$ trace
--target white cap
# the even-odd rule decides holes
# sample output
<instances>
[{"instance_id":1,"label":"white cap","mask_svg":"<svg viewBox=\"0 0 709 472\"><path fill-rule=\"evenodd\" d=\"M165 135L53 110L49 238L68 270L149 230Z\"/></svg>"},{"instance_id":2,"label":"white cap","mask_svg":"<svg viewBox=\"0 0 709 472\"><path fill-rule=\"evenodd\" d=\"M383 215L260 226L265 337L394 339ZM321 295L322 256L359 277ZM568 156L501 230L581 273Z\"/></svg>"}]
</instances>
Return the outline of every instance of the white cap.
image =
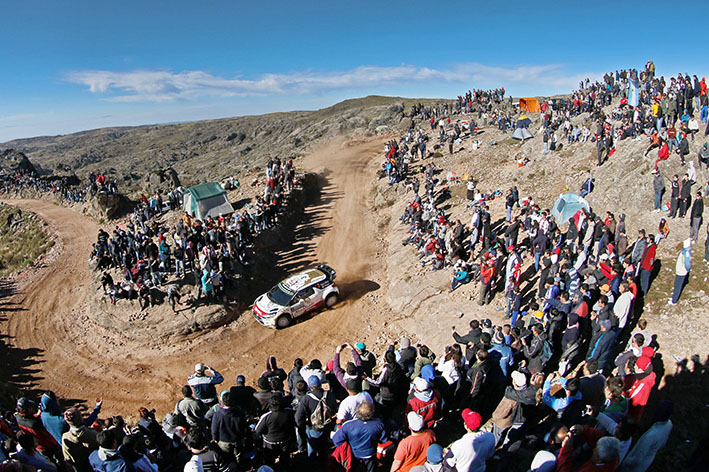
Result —
<instances>
[{"instance_id":1,"label":"white cap","mask_svg":"<svg viewBox=\"0 0 709 472\"><path fill-rule=\"evenodd\" d=\"M410 429L415 432L418 432L422 430L424 426L424 421L422 417L417 413L412 411L407 414L407 421Z\"/></svg>"},{"instance_id":2,"label":"white cap","mask_svg":"<svg viewBox=\"0 0 709 472\"><path fill-rule=\"evenodd\" d=\"M515 386L519 387L523 387L527 385L527 379L525 375L521 372L517 371L513 371L511 374L512 381Z\"/></svg>"},{"instance_id":3,"label":"white cap","mask_svg":"<svg viewBox=\"0 0 709 472\"><path fill-rule=\"evenodd\" d=\"M197 363L194 368L195 372L200 373L204 372L205 368L204 364L202 363Z\"/></svg>"},{"instance_id":4,"label":"white cap","mask_svg":"<svg viewBox=\"0 0 709 472\"><path fill-rule=\"evenodd\" d=\"M416 377L413 382L414 388L416 391L423 392L428 390L429 388L429 382L421 377Z\"/></svg>"}]
</instances>

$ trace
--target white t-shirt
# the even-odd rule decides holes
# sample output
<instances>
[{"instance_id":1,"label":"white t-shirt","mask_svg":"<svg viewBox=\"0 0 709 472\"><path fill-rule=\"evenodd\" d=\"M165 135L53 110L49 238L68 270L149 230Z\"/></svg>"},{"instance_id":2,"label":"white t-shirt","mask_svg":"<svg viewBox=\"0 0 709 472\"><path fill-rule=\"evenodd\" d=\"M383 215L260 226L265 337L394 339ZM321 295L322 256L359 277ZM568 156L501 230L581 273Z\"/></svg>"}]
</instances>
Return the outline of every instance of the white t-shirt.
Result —
<instances>
[{"instance_id":1,"label":"white t-shirt","mask_svg":"<svg viewBox=\"0 0 709 472\"><path fill-rule=\"evenodd\" d=\"M451 360L446 361L439 365L439 369L442 375L450 385L454 384L460 377L460 370L455 368L455 364L453 359L449 359ZM461 364L464 365L466 361L464 357L461 360Z\"/></svg>"},{"instance_id":2,"label":"white t-shirt","mask_svg":"<svg viewBox=\"0 0 709 472\"><path fill-rule=\"evenodd\" d=\"M204 472L203 465L201 458L197 455L192 455L191 459L185 464L184 468L184 472Z\"/></svg>"},{"instance_id":3,"label":"white t-shirt","mask_svg":"<svg viewBox=\"0 0 709 472\"><path fill-rule=\"evenodd\" d=\"M495 449L495 439L493 434L488 432L476 432L472 433L468 432L460 439L452 444L450 449L453 455L452 458L447 459L449 465L455 466L457 471L464 472L485 472L487 460L493 456Z\"/></svg>"},{"instance_id":4,"label":"white t-shirt","mask_svg":"<svg viewBox=\"0 0 709 472\"><path fill-rule=\"evenodd\" d=\"M361 403L366 402L374 403L369 393L365 392L361 392L356 395L345 398L340 404L336 417L338 420L347 421L355 418L356 409Z\"/></svg>"}]
</instances>

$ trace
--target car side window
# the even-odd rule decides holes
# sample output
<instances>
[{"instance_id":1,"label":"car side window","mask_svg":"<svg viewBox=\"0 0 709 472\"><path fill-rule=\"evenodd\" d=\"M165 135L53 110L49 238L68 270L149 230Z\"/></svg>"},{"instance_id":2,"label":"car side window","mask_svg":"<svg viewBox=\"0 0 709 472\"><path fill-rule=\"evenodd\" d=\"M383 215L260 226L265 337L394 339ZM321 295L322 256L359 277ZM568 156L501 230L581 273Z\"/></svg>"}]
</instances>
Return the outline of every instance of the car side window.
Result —
<instances>
[{"instance_id":1,"label":"car side window","mask_svg":"<svg viewBox=\"0 0 709 472\"><path fill-rule=\"evenodd\" d=\"M301 299L305 299L311 296L315 293L315 290L313 286L305 288L298 293L298 298Z\"/></svg>"}]
</instances>

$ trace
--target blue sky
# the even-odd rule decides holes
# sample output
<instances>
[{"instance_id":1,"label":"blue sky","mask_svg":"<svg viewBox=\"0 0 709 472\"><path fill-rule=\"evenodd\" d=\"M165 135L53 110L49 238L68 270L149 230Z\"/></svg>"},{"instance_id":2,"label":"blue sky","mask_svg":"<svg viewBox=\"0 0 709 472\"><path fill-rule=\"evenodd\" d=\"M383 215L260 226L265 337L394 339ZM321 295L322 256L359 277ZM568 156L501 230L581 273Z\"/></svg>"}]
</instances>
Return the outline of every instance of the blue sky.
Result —
<instances>
[{"instance_id":1,"label":"blue sky","mask_svg":"<svg viewBox=\"0 0 709 472\"><path fill-rule=\"evenodd\" d=\"M505 87L513 96L564 93L574 89L580 78L618 68L643 66L648 59L654 60L660 73L688 72L704 75L709 67L709 57L668 33L663 41L654 38L658 17L664 25L684 25L696 32L687 18L706 18L709 7L704 3L668 9L667 2L643 1L641 9L625 2L499 2L339 1L271 2L151 0L114 2L98 1L0 1L3 23L0 56L0 142L21 137L59 134L107 126L173 122L301 109L316 109L349 98L375 94L415 97L453 97L471 88Z\"/></svg>"}]
</instances>

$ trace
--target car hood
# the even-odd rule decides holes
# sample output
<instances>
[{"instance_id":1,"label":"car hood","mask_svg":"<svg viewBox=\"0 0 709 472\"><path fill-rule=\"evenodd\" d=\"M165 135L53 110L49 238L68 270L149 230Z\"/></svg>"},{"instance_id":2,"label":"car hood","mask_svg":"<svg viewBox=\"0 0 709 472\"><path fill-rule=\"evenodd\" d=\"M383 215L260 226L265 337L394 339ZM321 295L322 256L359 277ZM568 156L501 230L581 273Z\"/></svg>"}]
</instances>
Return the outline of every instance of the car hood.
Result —
<instances>
[{"instance_id":1,"label":"car hood","mask_svg":"<svg viewBox=\"0 0 709 472\"><path fill-rule=\"evenodd\" d=\"M256 300L254 304L261 313L258 314L264 317L272 316L279 310L284 307L271 301L267 295L263 294Z\"/></svg>"}]
</instances>

